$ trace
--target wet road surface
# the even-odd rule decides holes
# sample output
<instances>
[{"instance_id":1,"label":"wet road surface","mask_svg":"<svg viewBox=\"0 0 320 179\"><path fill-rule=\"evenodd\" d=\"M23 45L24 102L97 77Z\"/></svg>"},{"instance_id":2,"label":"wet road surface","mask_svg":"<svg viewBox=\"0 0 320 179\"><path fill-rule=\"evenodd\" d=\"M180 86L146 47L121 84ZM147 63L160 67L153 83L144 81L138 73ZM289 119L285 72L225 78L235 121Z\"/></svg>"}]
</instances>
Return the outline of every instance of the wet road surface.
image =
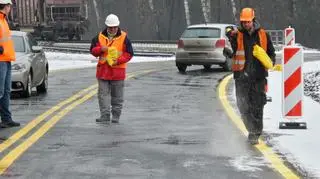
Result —
<instances>
[{"instance_id":1,"label":"wet road surface","mask_svg":"<svg viewBox=\"0 0 320 179\"><path fill-rule=\"evenodd\" d=\"M20 178L184 178L282 178L279 174L273 170L260 153L247 143L246 139L228 118L218 99L216 90L220 79L228 74L217 67L209 71L205 71L199 66L188 68L186 74L178 73L173 61L167 62L137 63L128 65L128 74L136 74L126 81L124 110L119 124L98 124L94 121L99 115L96 89L95 68L57 72L49 74L49 90L47 95L35 95L28 99L12 99L12 109L14 119L22 123L22 128L0 129L0 136L4 141L28 124L38 116L54 106L58 110L38 119L39 123L20 137L12 144L0 146L1 155L0 168L12 163L4 172L1 178L13 177ZM67 102L63 105L56 105L89 86L93 86Z\"/></svg>"}]
</instances>

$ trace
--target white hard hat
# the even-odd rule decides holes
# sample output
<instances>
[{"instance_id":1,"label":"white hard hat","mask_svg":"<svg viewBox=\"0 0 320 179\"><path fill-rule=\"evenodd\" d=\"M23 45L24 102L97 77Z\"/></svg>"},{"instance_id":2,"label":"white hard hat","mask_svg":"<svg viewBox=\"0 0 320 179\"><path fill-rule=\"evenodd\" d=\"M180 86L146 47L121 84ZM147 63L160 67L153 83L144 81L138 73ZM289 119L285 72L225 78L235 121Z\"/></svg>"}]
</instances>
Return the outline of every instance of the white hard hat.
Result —
<instances>
[{"instance_id":1,"label":"white hard hat","mask_svg":"<svg viewBox=\"0 0 320 179\"><path fill-rule=\"evenodd\" d=\"M107 16L105 22L105 23L108 27L112 27L119 26L120 24L119 18L115 15L113 14L111 14Z\"/></svg>"},{"instance_id":2,"label":"white hard hat","mask_svg":"<svg viewBox=\"0 0 320 179\"><path fill-rule=\"evenodd\" d=\"M12 4L12 1L10 0L0 0L0 4Z\"/></svg>"}]
</instances>

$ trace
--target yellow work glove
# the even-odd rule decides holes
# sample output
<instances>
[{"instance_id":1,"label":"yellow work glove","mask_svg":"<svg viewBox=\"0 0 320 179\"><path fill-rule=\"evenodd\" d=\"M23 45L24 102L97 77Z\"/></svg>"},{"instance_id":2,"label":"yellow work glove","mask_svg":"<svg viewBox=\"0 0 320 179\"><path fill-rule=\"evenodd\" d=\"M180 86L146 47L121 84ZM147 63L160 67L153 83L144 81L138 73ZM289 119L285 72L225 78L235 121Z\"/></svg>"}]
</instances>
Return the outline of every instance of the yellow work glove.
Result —
<instances>
[{"instance_id":1,"label":"yellow work glove","mask_svg":"<svg viewBox=\"0 0 320 179\"><path fill-rule=\"evenodd\" d=\"M107 58L107 62L109 66L111 66L115 65L115 61L113 59L109 58Z\"/></svg>"},{"instance_id":2,"label":"yellow work glove","mask_svg":"<svg viewBox=\"0 0 320 179\"><path fill-rule=\"evenodd\" d=\"M107 61L110 66L113 66L117 64L117 60L119 56L119 53L115 47L109 47L108 50Z\"/></svg>"},{"instance_id":3,"label":"yellow work glove","mask_svg":"<svg viewBox=\"0 0 320 179\"><path fill-rule=\"evenodd\" d=\"M273 70L276 71L282 71L282 67L281 64L276 64L275 66L274 64Z\"/></svg>"},{"instance_id":4,"label":"yellow work glove","mask_svg":"<svg viewBox=\"0 0 320 179\"><path fill-rule=\"evenodd\" d=\"M117 49L114 47L109 47L108 49L108 53L107 57L109 58L116 59L119 57Z\"/></svg>"},{"instance_id":5,"label":"yellow work glove","mask_svg":"<svg viewBox=\"0 0 320 179\"><path fill-rule=\"evenodd\" d=\"M272 61L263 48L262 48L258 45L254 45L253 48L253 56L257 58L262 64L266 69L272 69L273 67L273 63Z\"/></svg>"}]
</instances>

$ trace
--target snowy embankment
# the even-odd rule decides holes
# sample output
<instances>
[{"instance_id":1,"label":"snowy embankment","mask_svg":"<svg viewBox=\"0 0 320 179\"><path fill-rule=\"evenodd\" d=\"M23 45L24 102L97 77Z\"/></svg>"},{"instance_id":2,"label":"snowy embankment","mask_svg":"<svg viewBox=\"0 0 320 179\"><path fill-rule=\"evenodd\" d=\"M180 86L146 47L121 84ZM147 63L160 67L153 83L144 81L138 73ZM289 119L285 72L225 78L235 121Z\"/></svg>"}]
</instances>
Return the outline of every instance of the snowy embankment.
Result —
<instances>
[{"instance_id":1,"label":"snowy embankment","mask_svg":"<svg viewBox=\"0 0 320 179\"><path fill-rule=\"evenodd\" d=\"M51 52L45 52L47 58L49 63L49 70L52 71L62 70L69 69L74 69L91 67L95 67L97 63L97 58L96 58L89 54L79 54L71 53ZM175 58L174 56L170 57L151 57L135 56L131 59L130 63L146 62L157 61L165 61L174 60Z\"/></svg>"},{"instance_id":2,"label":"snowy embankment","mask_svg":"<svg viewBox=\"0 0 320 179\"><path fill-rule=\"evenodd\" d=\"M314 100L320 103L320 62L310 62L305 64L304 65L304 69L312 68L313 70L305 72L304 77L304 95L307 96L311 97Z\"/></svg>"},{"instance_id":3,"label":"snowy embankment","mask_svg":"<svg viewBox=\"0 0 320 179\"><path fill-rule=\"evenodd\" d=\"M299 44L296 45L299 46L303 48L305 56L308 56L308 58L313 58L314 60L315 61L304 62L303 66L304 80L304 95L310 97L314 100L320 103L320 57L320 51L317 49L315 49L304 47ZM281 59L282 57L282 47L278 47L279 51L277 51L276 50L277 58ZM315 58L319 58L319 59L317 59Z\"/></svg>"}]
</instances>

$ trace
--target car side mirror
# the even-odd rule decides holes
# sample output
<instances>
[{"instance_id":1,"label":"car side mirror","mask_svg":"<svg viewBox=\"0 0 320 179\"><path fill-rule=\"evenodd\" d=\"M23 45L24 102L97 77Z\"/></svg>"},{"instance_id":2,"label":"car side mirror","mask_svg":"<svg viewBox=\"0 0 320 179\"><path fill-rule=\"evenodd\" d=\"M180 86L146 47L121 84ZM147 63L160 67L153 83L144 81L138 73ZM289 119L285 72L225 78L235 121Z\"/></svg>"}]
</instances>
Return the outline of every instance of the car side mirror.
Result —
<instances>
[{"instance_id":1,"label":"car side mirror","mask_svg":"<svg viewBox=\"0 0 320 179\"><path fill-rule=\"evenodd\" d=\"M36 53L40 53L43 49L42 47L38 46L32 46L32 52Z\"/></svg>"}]
</instances>

